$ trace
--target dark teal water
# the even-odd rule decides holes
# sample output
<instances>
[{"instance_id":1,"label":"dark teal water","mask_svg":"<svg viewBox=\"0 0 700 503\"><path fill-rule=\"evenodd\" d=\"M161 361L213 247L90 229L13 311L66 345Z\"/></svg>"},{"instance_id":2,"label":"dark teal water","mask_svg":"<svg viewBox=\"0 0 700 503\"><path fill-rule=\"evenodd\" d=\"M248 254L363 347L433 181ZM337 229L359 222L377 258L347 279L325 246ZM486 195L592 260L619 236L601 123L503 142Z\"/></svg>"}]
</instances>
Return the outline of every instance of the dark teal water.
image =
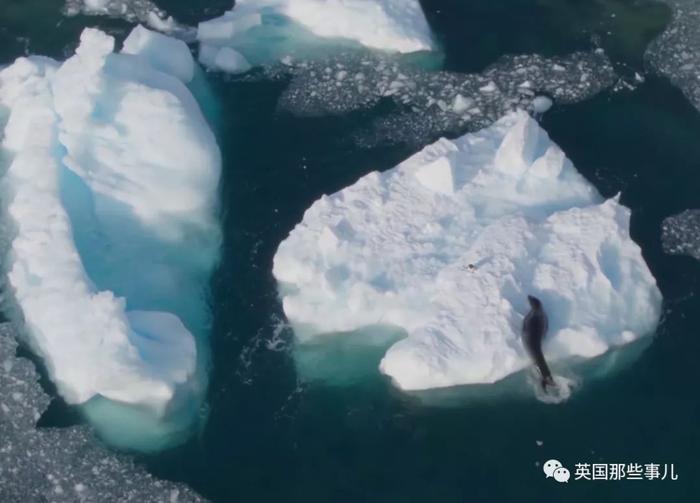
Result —
<instances>
[{"instance_id":1,"label":"dark teal water","mask_svg":"<svg viewBox=\"0 0 700 503\"><path fill-rule=\"evenodd\" d=\"M607 197L622 191L622 202L633 210L632 231L665 297L666 315L652 344L627 369L602 379L587 379L568 402L549 406L531 397L488 401L453 407L428 406L396 390L378 373L344 388L299 381L289 353L266 348L282 316L270 270L275 249L317 197L344 187L372 169L388 169L417 148L397 145L360 150L348 137L384 109L337 117L298 119L278 111L276 104L285 82L238 82L210 75L210 82L221 106L219 136L225 163L222 187L224 239L223 260L213 280L214 320L208 423L185 446L142 460L158 476L186 482L215 502L313 501L566 502L615 501L697 501L700 496L698 449L700 442L700 364L700 299L695 295L700 281L700 263L692 259L663 255L660 243L660 220L686 208L700 208L700 114L664 78L650 77L633 92L604 93L587 102L551 109L541 123L585 177ZM665 7L641 1L513 0L425 0L424 5L445 49L447 69L466 72L480 69L504 53L537 52L552 55L602 45L621 71L641 70L644 46L669 18ZM119 35L129 29L125 22L79 17L58 23L59 1L4 1L0 10L0 62L9 61L25 49L15 36L30 36L30 51L60 57L72 48L83 25L100 25ZM677 481L573 481L562 485L546 479L536 464L556 457L572 470L575 463L674 463L679 476ZM186 23L225 9L227 2L188 2L182 0L157 3ZM58 424L70 411L57 407L49 424Z\"/></svg>"}]
</instances>

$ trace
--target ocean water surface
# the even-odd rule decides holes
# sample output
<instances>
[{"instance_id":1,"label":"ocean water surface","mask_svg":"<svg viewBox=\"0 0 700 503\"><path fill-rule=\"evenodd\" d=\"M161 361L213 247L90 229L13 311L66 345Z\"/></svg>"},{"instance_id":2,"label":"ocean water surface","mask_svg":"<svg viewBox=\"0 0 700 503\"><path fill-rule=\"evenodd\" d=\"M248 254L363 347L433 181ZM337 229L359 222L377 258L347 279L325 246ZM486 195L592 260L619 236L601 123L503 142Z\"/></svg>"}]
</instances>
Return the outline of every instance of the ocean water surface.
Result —
<instances>
[{"instance_id":1,"label":"ocean water surface","mask_svg":"<svg viewBox=\"0 0 700 503\"><path fill-rule=\"evenodd\" d=\"M656 335L610 373L585 374L570 400L555 405L539 402L531 392L504 398L483 393L474 399L403 394L375 369L382 353L337 347L331 356L340 368L369 368L341 385L301 378L292 359L292 335L286 327L270 266L277 247L315 199L349 185L368 172L390 168L436 138L426 136L420 144L386 140L370 148L356 139L376 118L398 113L390 102L338 116L297 117L278 106L287 78L236 78L208 72L213 123L225 161L221 189L224 238L221 262L211 283L213 320L209 393L201 425L183 445L157 454L135 456L157 477L186 483L211 502L319 501L554 502L626 501L696 501L700 494L698 447L700 443L700 364L700 297L700 263L692 258L664 255L660 240L662 219L690 208L700 208L700 113L664 78L645 72L644 49L671 18L667 5L645 0L422 0L426 14L445 52L444 69L464 73L478 72L504 54L566 55L574 51L602 48L631 89L616 85L588 100L550 109L540 122L585 177L607 198L621 192L621 202L632 210L631 231L664 295L664 314ZM122 39L134 25L119 19L86 16L64 17L60 0L11 0L0 3L0 66L28 53L63 58L74 50L83 26L97 26ZM679 480L573 481L575 463L673 463ZM159 0L154 2L185 25L216 16L231 6L228 0ZM41 422L42 426L63 426L83 421L78 412L57 398ZM572 470L572 481L563 485L544 478L541 465L553 457ZM452 138L467 131L468 127L443 132Z\"/></svg>"}]
</instances>

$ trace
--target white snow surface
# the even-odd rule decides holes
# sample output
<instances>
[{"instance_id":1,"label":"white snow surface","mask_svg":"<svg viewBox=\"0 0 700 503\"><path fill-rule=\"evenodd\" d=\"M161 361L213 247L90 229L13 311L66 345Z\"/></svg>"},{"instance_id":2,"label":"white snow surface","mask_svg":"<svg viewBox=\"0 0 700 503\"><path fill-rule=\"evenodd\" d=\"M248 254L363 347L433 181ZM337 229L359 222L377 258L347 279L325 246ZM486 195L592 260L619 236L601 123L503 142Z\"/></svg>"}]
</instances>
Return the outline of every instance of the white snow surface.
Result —
<instances>
[{"instance_id":1,"label":"white snow surface","mask_svg":"<svg viewBox=\"0 0 700 503\"><path fill-rule=\"evenodd\" d=\"M299 343L320 342L330 334L345 337L380 326L401 328L407 335L387 350L379 366L401 389L413 390L497 381L531 364L520 342L521 321L528 311L527 294L541 298L551 324L543 349L550 362L573 357L590 358L654 332L660 315L661 295L637 245L629 237L630 211L615 199L604 200L526 112L512 112L488 128L452 141L443 138L389 171L368 174L353 185L315 202L276 252L273 272L279 283L283 306Z\"/></svg>"},{"instance_id":2,"label":"white snow surface","mask_svg":"<svg viewBox=\"0 0 700 503\"><path fill-rule=\"evenodd\" d=\"M293 45L308 43L308 36L346 41L372 49L398 53L408 53L420 51L430 51L436 48L426 19L418 0L238 0L234 9L217 18L202 22L198 25L197 37L200 42L200 61L207 66L228 72L226 66L217 64L217 52L226 48L233 48L253 64L273 63L273 59L295 56ZM279 37L289 38L289 43L283 43L276 49L272 46ZM237 66L234 73L241 72Z\"/></svg>"},{"instance_id":3,"label":"white snow surface","mask_svg":"<svg viewBox=\"0 0 700 503\"><path fill-rule=\"evenodd\" d=\"M8 285L24 320L28 340L43 358L60 394L70 403L83 403L98 395L122 403L143 405L162 413L180 385L186 385L195 373L197 354L194 337L176 313L142 308L143 300L119 297L111 291L98 288L88 273L75 239L84 233L115 244L124 236L143 236L176 250L187 244L186 237L217 234L214 207L220 167L220 155L214 138L195 101L182 81L190 64L175 43L138 28L129 38L128 54L114 53L114 39L98 30L85 29L75 55L61 64L44 57L21 58L0 72L0 107L7 119L2 137L2 164L8 163L2 181L3 218L10 237L6 263ZM165 257L135 257L124 260L132 269L121 271L143 291L158 294L166 289L151 280L156 276L178 278ZM77 205L85 191L90 202L76 209L81 219L97 221L98 230L79 228L65 204ZM163 261L157 274L133 274L132 262L145 262L144 271L152 269L151 262ZM123 246L139 249L134 241ZM173 65L167 62L167 57L177 58ZM156 41L145 45L136 41Z\"/></svg>"}]
</instances>

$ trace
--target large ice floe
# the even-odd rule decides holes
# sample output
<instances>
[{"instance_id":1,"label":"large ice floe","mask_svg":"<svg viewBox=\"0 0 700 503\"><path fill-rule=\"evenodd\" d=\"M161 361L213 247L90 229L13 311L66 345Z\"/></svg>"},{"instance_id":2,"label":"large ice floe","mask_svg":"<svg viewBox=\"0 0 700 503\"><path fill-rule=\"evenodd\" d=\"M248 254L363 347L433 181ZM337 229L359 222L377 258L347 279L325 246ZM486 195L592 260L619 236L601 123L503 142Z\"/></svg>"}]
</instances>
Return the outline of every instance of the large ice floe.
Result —
<instances>
[{"instance_id":1,"label":"large ice floe","mask_svg":"<svg viewBox=\"0 0 700 503\"><path fill-rule=\"evenodd\" d=\"M527 294L541 298L551 320L544 351L549 360L588 359L652 333L660 317L661 295L637 245L629 237L630 211L615 199L603 200L533 119L523 111L508 114L488 128L453 141L442 139L385 173L370 173L353 185L314 203L275 254L273 271L279 285L284 311L294 330L299 347L350 337L369 346L393 331L403 337L389 346L379 366L401 389L414 390L498 381L530 364L520 340L520 325L528 309Z\"/></svg>"},{"instance_id":2,"label":"large ice floe","mask_svg":"<svg viewBox=\"0 0 700 503\"><path fill-rule=\"evenodd\" d=\"M71 404L85 404L87 413L106 434L118 432L114 440L137 448L143 441L168 442L169 435L193 418L205 384L203 340L208 324L206 285L218 255L219 232L216 211L220 156L216 140L185 82L192 77L194 63L186 44L138 27L131 33L120 53L114 53L114 39L97 30L85 29L75 55L62 64L43 57L21 58L0 73L0 125L2 129L2 194L7 280L14 301L7 308L23 328L30 346L41 356L60 394ZM180 418L166 427L166 418Z\"/></svg>"},{"instance_id":3,"label":"large ice floe","mask_svg":"<svg viewBox=\"0 0 700 503\"><path fill-rule=\"evenodd\" d=\"M211 68L233 73L243 72L256 65L273 63L280 60L302 56L307 59L318 53L326 53L333 44L343 47L354 46L398 53L408 53L434 50L435 46L430 29L419 2L414 0L238 0L234 8L220 17L200 23L197 32L197 38L200 42L200 61Z\"/></svg>"},{"instance_id":4,"label":"large ice floe","mask_svg":"<svg viewBox=\"0 0 700 503\"><path fill-rule=\"evenodd\" d=\"M700 111L700 3L695 0L661 0L672 9L672 18L668 27L650 45L645 55L647 61L655 71L665 76L685 94L686 98Z\"/></svg>"}]
</instances>

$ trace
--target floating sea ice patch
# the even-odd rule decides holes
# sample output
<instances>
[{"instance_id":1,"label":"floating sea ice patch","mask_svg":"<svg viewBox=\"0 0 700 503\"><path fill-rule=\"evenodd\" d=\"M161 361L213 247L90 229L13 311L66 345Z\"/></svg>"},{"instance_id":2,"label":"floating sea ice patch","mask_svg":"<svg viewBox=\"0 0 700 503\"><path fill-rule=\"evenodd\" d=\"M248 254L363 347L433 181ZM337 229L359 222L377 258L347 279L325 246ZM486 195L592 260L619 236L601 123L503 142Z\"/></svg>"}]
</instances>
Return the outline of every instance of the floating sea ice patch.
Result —
<instances>
[{"instance_id":1,"label":"floating sea ice patch","mask_svg":"<svg viewBox=\"0 0 700 503\"><path fill-rule=\"evenodd\" d=\"M223 16L199 23L197 37L200 42L200 61L208 67L233 73L240 73L255 65L275 63L289 57L312 57L313 53L328 46L331 40L342 46L355 46L397 53L406 53L435 50L436 46L420 4L417 0L336 0L329 2L322 0L239 0L231 11L226 12ZM232 64L234 52L236 64Z\"/></svg>"},{"instance_id":2,"label":"floating sea ice patch","mask_svg":"<svg viewBox=\"0 0 700 503\"><path fill-rule=\"evenodd\" d=\"M279 108L301 117L345 114L359 110L366 110L382 102L393 102L393 112L381 114L353 135L356 142L365 147L399 143L420 146L441 136L478 130L488 126L516 108L540 114L548 110L555 102L560 105L587 100L615 83L616 75L610 61L601 50L547 58L537 55L504 56L478 73L464 74L442 71L429 71L399 62L396 58L379 53L341 53L320 60L306 61L283 69L292 76L279 101Z\"/></svg>"},{"instance_id":3,"label":"floating sea ice patch","mask_svg":"<svg viewBox=\"0 0 700 503\"><path fill-rule=\"evenodd\" d=\"M594 357L653 332L660 316L661 295L637 245L629 237L630 211L614 199L604 200L526 112L512 112L484 130L451 141L442 139L387 172L368 174L353 185L315 202L276 252L273 272L280 286L283 307L301 346L364 333L372 327L393 327L407 335L389 347L379 366L402 389L413 390L497 381L532 364L519 341L522 319L529 309L526 298L529 293L542 299L551 324L543 349L549 360Z\"/></svg>"},{"instance_id":4,"label":"floating sea ice patch","mask_svg":"<svg viewBox=\"0 0 700 503\"><path fill-rule=\"evenodd\" d=\"M690 209L666 218L662 223L662 245L665 253L673 255L687 255L700 260L700 210L696 209Z\"/></svg>"},{"instance_id":5,"label":"floating sea ice patch","mask_svg":"<svg viewBox=\"0 0 700 503\"><path fill-rule=\"evenodd\" d=\"M127 39L123 53L114 53L114 39L97 30L85 29L75 55L62 64L43 57L21 58L0 73L0 107L10 112L2 136L3 161L8 163L2 182L5 228L10 230L6 262L8 283L30 344L42 356L57 390L69 404L80 404L105 399L147 410L159 419L169 410L176 395L198 404L205 392L195 335L203 338L208 316L204 291L217 256L219 230L216 218L216 197L221 158L214 136L184 82L191 77L192 57L184 44L138 27Z\"/></svg>"},{"instance_id":6,"label":"floating sea ice patch","mask_svg":"<svg viewBox=\"0 0 700 503\"><path fill-rule=\"evenodd\" d=\"M700 5L694 0L661 0L672 9L672 19L666 28L648 47L645 58L650 67L670 80L673 84L679 88L696 109L700 110L700 86L698 76L700 69Z\"/></svg>"}]
</instances>

